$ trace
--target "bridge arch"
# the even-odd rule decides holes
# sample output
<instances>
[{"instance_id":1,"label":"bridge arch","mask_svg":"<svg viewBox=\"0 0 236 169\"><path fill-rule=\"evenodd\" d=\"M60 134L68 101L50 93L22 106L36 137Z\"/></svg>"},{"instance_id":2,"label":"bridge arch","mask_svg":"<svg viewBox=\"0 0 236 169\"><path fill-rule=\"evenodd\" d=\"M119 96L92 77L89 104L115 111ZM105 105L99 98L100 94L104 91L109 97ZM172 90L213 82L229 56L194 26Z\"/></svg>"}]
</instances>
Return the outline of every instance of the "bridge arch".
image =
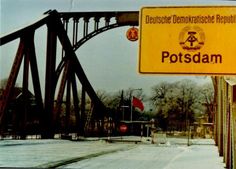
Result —
<instances>
[{"instance_id":1,"label":"bridge arch","mask_svg":"<svg viewBox=\"0 0 236 169\"><path fill-rule=\"evenodd\" d=\"M61 17L66 31L69 29L68 24L71 20L73 24L72 32L73 32L71 41L74 51L78 50L81 46L89 40L98 35L106 31L116 28L124 26L138 26L138 12L94 12L90 13L73 13L73 15L70 13L61 13ZM77 62L77 67L81 67L78 73L78 68L69 74L75 73L79 79L81 83L84 83L84 86L89 86L86 91L89 93L91 93L90 98L94 97L97 102L93 103L95 107L95 112L91 112L90 116L94 116L96 118L102 118L104 115L101 111L105 111L102 105L97 97L90 83L87 79L85 75L80 75L83 71L81 66L78 66L79 62ZM68 85L68 78L66 78L67 71L66 65L69 67L74 67L66 64L70 64L68 58L63 56L62 59L56 70L56 84L58 81L59 77L62 73L63 68L64 70L57 98L57 104L56 109L59 113L60 109L66 82ZM83 25L83 37L78 40L78 24L82 19ZM81 112L81 116L83 116L85 108L84 109L85 97L83 87L82 88L82 96L81 100L82 104ZM89 30L89 25L91 20L94 28L90 33ZM103 26L99 26L99 22L103 17L105 21ZM100 110L101 112L96 112L96 110ZM76 88L75 84L73 88ZM57 83L54 87L56 88ZM76 91L78 89L73 89ZM79 128L84 128L83 126ZM113 22L111 21L113 18ZM62 54L63 55L63 51Z\"/></svg>"}]
</instances>

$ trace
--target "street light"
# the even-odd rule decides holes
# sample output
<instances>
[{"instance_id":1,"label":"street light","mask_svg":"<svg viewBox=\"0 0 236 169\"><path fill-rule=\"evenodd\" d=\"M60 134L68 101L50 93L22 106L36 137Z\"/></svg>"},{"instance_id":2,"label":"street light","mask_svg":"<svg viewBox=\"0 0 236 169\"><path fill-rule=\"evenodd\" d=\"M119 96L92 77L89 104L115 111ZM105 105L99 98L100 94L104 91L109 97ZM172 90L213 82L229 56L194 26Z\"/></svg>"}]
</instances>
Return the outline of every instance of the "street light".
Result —
<instances>
[{"instance_id":1,"label":"street light","mask_svg":"<svg viewBox=\"0 0 236 169\"><path fill-rule=\"evenodd\" d=\"M132 103L133 99L132 95L133 91L140 90L138 91L142 91L142 88L137 88L139 89L131 89L130 92L130 102L131 100L130 105L130 111L131 109L130 116L130 120L132 123L133 120L133 116L132 118L133 114L132 112L133 110L132 106L133 108Z\"/></svg>"}]
</instances>

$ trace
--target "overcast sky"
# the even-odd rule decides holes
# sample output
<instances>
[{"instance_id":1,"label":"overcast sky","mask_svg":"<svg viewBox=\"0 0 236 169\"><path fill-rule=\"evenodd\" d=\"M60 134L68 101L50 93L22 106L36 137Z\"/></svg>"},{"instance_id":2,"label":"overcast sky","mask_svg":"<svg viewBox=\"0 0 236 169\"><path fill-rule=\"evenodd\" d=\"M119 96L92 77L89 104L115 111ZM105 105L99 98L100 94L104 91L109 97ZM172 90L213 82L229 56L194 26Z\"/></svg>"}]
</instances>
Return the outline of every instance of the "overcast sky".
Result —
<instances>
[{"instance_id":1,"label":"overcast sky","mask_svg":"<svg viewBox=\"0 0 236 169\"><path fill-rule=\"evenodd\" d=\"M76 53L91 83L96 90L117 91L122 89L126 89L130 87L135 88L143 88L146 92L150 92L150 88L161 81L168 81L172 82L182 79L191 79L201 83L208 82L210 78L191 76L177 76L171 75L167 76L159 75L142 75L138 73L138 42L131 42L126 39L125 33L129 27L124 27L108 31L93 38L81 47ZM139 11L141 7L146 6L198 5L212 5L229 4L236 5L235 2L229 1L211 1L207 0L201 1L197 0L193 1L189 0L182 1L176 0L174 1L146 0L69 0L1 0L1 21L0 30L2 35L31 23L36 19L43 15L44 12L50 9L55 9L60 12L81 11ZM18 43L17 41L6 45L0 48L0 79L7 78L14 58ZM45 27L36 31L36 51L39 68L41 84L44 84L45 74L44 76L45 66L45 50L46 40ZM16 82L20 84L22 81L20 77Z\"/></svg>"}]
</instances>

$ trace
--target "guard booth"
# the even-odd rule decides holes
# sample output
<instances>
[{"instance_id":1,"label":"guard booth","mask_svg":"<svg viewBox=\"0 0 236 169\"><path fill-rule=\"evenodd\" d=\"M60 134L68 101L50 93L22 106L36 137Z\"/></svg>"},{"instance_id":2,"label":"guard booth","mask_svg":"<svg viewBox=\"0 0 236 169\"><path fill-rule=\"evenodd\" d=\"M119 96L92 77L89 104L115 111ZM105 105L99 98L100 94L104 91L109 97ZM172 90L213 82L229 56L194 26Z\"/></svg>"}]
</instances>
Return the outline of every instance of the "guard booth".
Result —
<instances>
[{"instance_id":1,"label":"guard booth","mask_svg":"<svg viewBox=\"0 0 236 169\"><path fill-rule=\"evenodd\" d=\"M157 122L156 122L153 120L149 121L122 121L119 123L124 124L127 126L127 135L134 135L144 137L142 136L147 136L147 137L151 136L152 132L156 130L157 130Z\"/></svg>"}]
</instances>

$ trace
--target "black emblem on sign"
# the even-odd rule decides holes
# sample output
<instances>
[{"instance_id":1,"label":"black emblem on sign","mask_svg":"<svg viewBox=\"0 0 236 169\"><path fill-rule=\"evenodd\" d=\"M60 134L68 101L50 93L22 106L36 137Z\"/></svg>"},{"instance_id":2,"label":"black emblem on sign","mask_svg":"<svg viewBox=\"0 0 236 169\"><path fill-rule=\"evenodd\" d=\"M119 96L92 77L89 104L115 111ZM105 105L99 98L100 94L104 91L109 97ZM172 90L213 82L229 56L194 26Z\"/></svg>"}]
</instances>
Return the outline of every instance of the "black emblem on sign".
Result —
<instances>
[{"instance_id":1,"label":"black emblem on sign","mask_svg":"<svg viewBox=\"0 0 236 169\"><path fill-rule=\"evenodd\" d=\"M200 27L196 26L192 27L191 26L187 26L183 28L179 35L179 43L184 50L191 51L195 51L200 49L204 44L205 39L205 35L203 31Z\"/></svg>"}]
</instances>

